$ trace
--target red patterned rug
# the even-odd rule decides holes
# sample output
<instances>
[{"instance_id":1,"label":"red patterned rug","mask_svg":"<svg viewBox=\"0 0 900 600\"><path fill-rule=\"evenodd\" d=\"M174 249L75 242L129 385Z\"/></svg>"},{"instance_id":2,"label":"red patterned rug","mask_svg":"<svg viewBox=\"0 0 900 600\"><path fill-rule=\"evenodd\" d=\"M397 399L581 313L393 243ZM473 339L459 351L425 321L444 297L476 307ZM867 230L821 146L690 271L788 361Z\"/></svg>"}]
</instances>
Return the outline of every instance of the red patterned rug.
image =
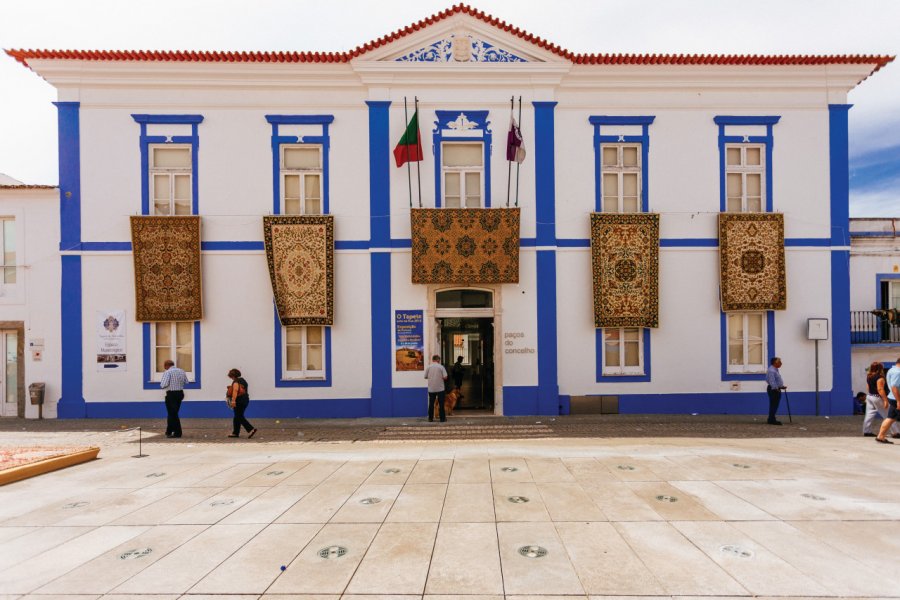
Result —
<instances>
[{"instance_id":1,"label":"red patterned rug","mask_svg":"<svg viewBox=\"0 0 900 600\"><path fill-rule=\"evenodd\" d=\"M0 450L0 485L54 470L96 458L100 448L94 447L29 446L2 446Z\"/></svg>"}]
</instances>

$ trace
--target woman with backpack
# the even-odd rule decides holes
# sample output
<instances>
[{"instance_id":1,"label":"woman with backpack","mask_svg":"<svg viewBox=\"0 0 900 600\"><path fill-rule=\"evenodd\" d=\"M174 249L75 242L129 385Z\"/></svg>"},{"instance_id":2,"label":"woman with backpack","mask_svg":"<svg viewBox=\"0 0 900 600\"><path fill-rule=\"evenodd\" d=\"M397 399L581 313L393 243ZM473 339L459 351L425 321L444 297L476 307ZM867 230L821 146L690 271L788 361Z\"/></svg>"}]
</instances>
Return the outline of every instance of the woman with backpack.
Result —
<instances>
[{"instance_id":1,"label":"woman with backpack","mask_svg":"<svg viewBox=\"0 0 900 600\"><path fill-rule=\"evenodd\" d=\"M242 376L240 370L233 368L227 373L232 382L227 389L227 399L229 406L234 410L233 423L233 432L227 437L232 438L236 438L240 437L240 429L242 425L248 433L248 438L252 438L257 431L245 417L244 414L249 404L248 383Z\"/></svg>"}]
</instances>

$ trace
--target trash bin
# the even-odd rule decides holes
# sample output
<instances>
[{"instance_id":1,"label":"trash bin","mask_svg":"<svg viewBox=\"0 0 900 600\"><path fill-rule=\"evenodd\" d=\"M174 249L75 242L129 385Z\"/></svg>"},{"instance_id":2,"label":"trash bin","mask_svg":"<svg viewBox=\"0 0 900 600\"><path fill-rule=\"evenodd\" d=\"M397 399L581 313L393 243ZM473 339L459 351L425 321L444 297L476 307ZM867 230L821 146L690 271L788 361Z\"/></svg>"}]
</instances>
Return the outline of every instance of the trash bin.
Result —
<instances>
[{"instance_id":1,"label":"trash bin","mask_svg":"<svg viewBox=\"0 0 900 600\"><path fill-rule=\"evenodd\" d=\"M45 387L45 383L41 382L36 382L29 385L29 390L30 400L32 405L41 405L44 403Z\"/></svg>"}]
</instances>

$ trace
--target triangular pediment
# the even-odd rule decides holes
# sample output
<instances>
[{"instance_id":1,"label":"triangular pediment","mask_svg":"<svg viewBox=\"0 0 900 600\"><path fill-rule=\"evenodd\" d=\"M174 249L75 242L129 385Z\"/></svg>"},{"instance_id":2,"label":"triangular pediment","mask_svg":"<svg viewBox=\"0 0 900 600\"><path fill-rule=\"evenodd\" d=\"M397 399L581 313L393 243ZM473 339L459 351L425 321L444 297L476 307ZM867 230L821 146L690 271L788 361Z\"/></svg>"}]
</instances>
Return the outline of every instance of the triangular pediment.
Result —
<instances>
[{"instance_id":1,"label":"triangular pediment","mask_svg":"<svg viewBox=\"0 0 900 600\"><path fill-rule=\"evenodd\" d=\"M498 26L497 22L471 15L463 10L430 22L422 22L390 35L375 43L378 47L371 50L366 48L364 60L370 61L404 63L529 63L568 62L547 43L533 36L515 35L520 30Z\"/></svg>"}]
</instances>

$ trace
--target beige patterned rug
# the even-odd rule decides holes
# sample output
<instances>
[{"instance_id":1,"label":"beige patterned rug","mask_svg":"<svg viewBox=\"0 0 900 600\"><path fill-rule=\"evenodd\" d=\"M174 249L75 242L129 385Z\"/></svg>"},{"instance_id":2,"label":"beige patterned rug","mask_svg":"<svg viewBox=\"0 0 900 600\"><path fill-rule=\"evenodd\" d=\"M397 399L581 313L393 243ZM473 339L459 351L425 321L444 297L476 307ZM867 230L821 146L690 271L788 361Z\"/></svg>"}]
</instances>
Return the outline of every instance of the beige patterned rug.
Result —
<instances>
[{"instance_id":1,"label":"beige patterned rug","mask_svg":"<svg viewBox=\"0 0 900 600\"><path fill-rule=\"evenodd\" d=\"M786 310L786 279L784 245L784 219L781 213L721 213L719 218L720 287L722 311L731 311Z\"/></svg>"},{"instance_id":2,"label":"beige patterned rug","mask_svg":"<svg viewBox=\"0 0 900 600\"><path fill-rule=\"evenodd\" d=\"M292 215L288 216L266 216L263 221L265 245L269 271L278 314L283 325L332 325L334 308L334 234L333 215Z\"/></svg>"},{"instance_id":3,"label":"beige patterned rug","mask_svg":"<svg viewBox=\"0 0 900 600\"><path fill-rule=\"evenodd\" d=\"M627 214L591 213L591 247L595 327L658 327L659 301L659 214Z\"/></svg>"},{"instance_id":4,"label":"beige patterned rug","mask_svg":"<svg viewBox=\"0 0 900 600\"><path fill-rule=\"evenodd\" d=\"M136 320L141 322L152 321L189 321L200 320L203 316L201 274L201 222L199 216L131 216L131 232L135 278Z\"/></svg>"},{"instance_id":5,"label":"beige patterned rug","mask_svg":"<svg viewBox=\"0 0 900 600\"><path fill-rule=\"evenodd\" d=\"M519 283L519 246L520 208L453 209L441 208L413 208L411 212L412 250L412 282L427 284L480 284Z\"/></svg>"}]
</instances>

